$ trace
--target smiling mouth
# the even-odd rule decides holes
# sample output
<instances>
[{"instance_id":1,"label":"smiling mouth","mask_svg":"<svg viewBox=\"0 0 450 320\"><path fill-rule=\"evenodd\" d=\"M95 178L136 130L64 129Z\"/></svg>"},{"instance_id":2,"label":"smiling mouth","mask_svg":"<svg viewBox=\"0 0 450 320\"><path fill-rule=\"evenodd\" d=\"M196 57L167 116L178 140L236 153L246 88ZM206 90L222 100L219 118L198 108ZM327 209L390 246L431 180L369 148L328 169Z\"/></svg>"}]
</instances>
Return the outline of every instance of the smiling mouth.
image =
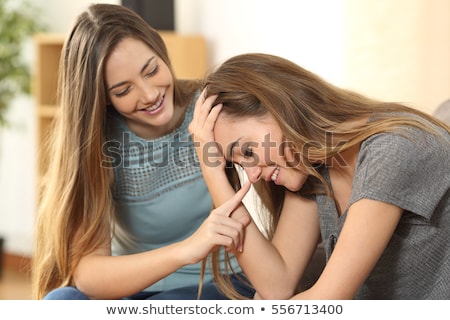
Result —
<instances>
[{"instance_id":1,"label":"smiling mouth","mask_svg":"<svg viewBox=\"0 0 450 320\"><path fill-rule=\"evenodd\" d=\"M271 179L274 183L277 180L280 169L280 168L278 165L273 172L271 176Z\"/></svg>"},{"instance_id":2,"label":"smiling mouth","mask_svg":"<svg viewBox=\"0 0 450 320\"><path fill-rule=\"evenodd\" d=\"M164 99L164 97L161 97L155 104L148 107L144 109L141 109L141 111L153 112L154 111L160 108Z\"/></svg>"}]
</instances>

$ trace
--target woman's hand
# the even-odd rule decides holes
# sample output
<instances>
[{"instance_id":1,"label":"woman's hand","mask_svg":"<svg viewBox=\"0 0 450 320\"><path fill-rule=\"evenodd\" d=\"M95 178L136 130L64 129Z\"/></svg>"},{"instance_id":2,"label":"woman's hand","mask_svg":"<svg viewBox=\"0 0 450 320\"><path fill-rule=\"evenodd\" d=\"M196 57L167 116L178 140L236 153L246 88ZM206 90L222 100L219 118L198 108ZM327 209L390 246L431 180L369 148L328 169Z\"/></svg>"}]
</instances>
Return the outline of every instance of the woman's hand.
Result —
<instances>
[{"instance_id":1,"label":"woman's hand","mask_svg":"<svg viewBox=\"0 0 450 320\"><path fill-rule=\"evenodd\" d=\"M200 163L203 168L219 168L223 169L225 166L225 161L222 150L215 141L213 129L214 130L215 123L221 110L222 104L214 105L214 102L218 95L213 95L205 99L206 89L204 89L200 95L196 102L193 118L189 126L189 131L191 134Z\"/></svg>"},{"instance_id":2,"label":"woman's hand","mask_svg":"<svg viewBox=\"0 0 450 320\"><path fill-rule=\"evenodd\" d=\"M196 231L194 234L184 241L187 249L183 251L188 255L187 259L188 263L196 263L202 260L210 253L216 250L221 246L225 247L227 251L242 251L245 231L245 227L250 223L251 219L248 215L242 216L235 221L230 215L242 204L242 200L250 188L250 184L248 181L235 195L219 207L211 211L209 216Z\"/></svg>"}]
</instances>

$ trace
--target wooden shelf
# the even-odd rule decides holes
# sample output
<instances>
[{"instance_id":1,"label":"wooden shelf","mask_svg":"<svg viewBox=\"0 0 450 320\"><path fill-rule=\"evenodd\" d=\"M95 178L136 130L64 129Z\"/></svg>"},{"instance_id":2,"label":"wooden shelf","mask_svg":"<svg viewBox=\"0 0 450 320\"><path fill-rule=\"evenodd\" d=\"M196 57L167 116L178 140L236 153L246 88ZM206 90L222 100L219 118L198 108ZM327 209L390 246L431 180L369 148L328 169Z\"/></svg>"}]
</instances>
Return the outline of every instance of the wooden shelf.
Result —
<instances>
[{"instance_id":1,"label":"wooden shelf","mask_svg":"<svg viewBox=\"0 0 450 320\"><path fill-rule=\"evenodd\" d=\"M54 118L58 110L58 107L55 105L40 105L37 111L38 113L38 117L47 118Z\"/></svg>"},{"instance_id":2,"label":"wooden shelf","mask_svg":"<svg viewBox=\"0 0 450 320\"><path fill-rule=\"evenodd\" d=\"M177 78L188 79L196 79L205 77L208 70L208 62L206 41L202 36L194 35L179 35L173 32L160 32L163 39L166 44L171 62L174 69L175 75Z\"/></svg>"}]
</instances>

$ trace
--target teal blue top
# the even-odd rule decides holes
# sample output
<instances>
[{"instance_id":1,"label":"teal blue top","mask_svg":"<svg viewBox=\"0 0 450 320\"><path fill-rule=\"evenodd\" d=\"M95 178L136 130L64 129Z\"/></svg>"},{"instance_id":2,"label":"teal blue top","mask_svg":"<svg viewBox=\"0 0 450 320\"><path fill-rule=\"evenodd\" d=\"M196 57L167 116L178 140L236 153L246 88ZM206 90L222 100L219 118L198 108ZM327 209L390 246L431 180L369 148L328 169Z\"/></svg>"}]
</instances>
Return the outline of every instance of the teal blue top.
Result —
<instances>
[{"instance_id":1,"label":"teal blue top","mask_svg":"<svg viewBox=\"0 0 450 320\"><path fill-rule=\"evenodd\" d=\"M192 119L195 99L186 112L185 118L181 125L172 132L158 139L148 140L139 137L129 130L122 116L117 113L113 113L108 125L111 130L108 140L104 147L113 161L109 164L114 166L115 182L113 191L116 202L118 222L135 238L135 244L130 247L114 242L113 249L113 255L123 255L142 252L162 247L182 240L192 235L210 213L212 206L212 202L202 175L197 156L188 129L188 125ZM146 289L148 291L164 291L188 285L199 285L201 263L185 266ZM232 259L233 270L240 271L236 259ZM211 279L211 275L207 269L205 280Z\"/></svg>"}]
</instances>

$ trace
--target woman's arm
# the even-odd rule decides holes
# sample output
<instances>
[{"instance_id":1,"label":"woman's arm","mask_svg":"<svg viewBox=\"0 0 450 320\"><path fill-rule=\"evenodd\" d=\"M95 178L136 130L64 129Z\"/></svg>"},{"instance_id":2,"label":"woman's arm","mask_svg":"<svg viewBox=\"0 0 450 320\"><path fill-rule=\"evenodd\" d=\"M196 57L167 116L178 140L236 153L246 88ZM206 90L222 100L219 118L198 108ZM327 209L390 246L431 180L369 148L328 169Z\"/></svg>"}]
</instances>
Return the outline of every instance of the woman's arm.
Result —
<instances>
[{"instance_id":1,"label":"woman's arm","mask_svg":"<svg viewBox=\"0 0 450 320\"><path fill-rule=\"evenodd\" d=\"M255 223L251 222L246 228L243 251L235 254L242 268L261 298L268 299L284 299L292 297L299 280L305 269L317 245L320 236L316 204L311 201L301 198L291 193L287 193L280 220L272 242L268 241L259 230ZM216 97L212 96L204 99L203 92L196 103L193 119L189 128L196 146L196 150L201 166L203 175L213 200L216 207L220 208L224 202L235 194L225 174L225 162L221 150L216 146L213 131L215 123L221 109L222 105L212 106ZM241 219L250 214L242 204L230 213L233 219Z\"/></svg>"},{"instance_id":2,"label":"woman's arm","mask_svg":"<svg viewBox=\"0 0 450 320\"><path fill-rule=\"evenodd\" d=\"M183 254L183 246L179 242L171 245L157 249L141 253L121 256L112 256L109 247L100 248L90 254L83 257L76 268L74 275L74 282L78 289L92 299L117 299L134 294L153 284L176 270L186 264Z\"/></svg>"},{"instance_id":3,"label":"woman's arm","mask_svg":"<svg viewBox=\"0 0 450 320\"><path fill-rule=\"evenodd\" d=\"M218 248L222 246L231 251L239 250L242 245L245 226L250 222L250 217L243 217L237 221L229 218L229 213L241 204L241 200L247 191L248 187L239 191L221 207L213 211L192 236L182 241L163 247L142 253L119 256L111 256L111 245L109 241L104 241L104 245L100 248L82 258L76 268L74 275L74 282L78 289L93 299L116 299L134 294L144 289L186 265L197 263Z\"/></svg>"},{"instance_id":4,"label":"woman's arm","mask_svg":"<svg viewBox=\"0 0 450 320\"><path fill-rule=\"evenodd\" d=\"M362 199L351 205L348 211L347 217L333 252L318 281L309 289L295 296L294 299L353 299L358 290L376 264L386 247L401 217L403 210L396 206L370 199Z\"/></svg>"},{"instance_id":5,"label":"woman's arm","mask_svg":"<svg viewBox=\"0 0 450 320\"><path fill-rule=\"evenodd\" d=\"M221 110L222 105L213 105L216 96L211 96L206 99L204 97L205 89L197 99L192 120L189 126L189 131L192 137L197 155L205 182L212 197L213 203L217 207L232 197L235 193L229 182L224 170L226 163L221 150L215 141L213 130L215 125L215 122Z\"/></svg>"},{"instance_id":6,"label":"woman's arm","mask_svg":"<svg viewBox=\"0 0 450 320\"><path fill-rule=\"evenodd\" d=\"M296 288L308 265L320 239L320 232L316 204L312 201L298 196L290 192L286 192L285 199L279 222L271 242L267 241L259 231L254 223L250 224L246 229L243 253L236 253L239 263L258 293L259 299L287 299L293 296Z\"/></svg>"}]
</instances>

